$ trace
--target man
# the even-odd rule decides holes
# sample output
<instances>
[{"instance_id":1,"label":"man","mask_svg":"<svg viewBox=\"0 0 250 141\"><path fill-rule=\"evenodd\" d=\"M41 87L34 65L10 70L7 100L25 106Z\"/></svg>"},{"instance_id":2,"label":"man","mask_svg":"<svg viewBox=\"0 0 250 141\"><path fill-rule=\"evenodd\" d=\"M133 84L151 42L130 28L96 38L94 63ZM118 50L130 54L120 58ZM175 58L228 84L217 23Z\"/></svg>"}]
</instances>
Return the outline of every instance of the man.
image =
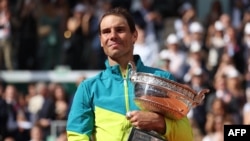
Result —
<instances>
[{"instance_id":1,"label":"man","mask_svg":"<svg viewBox=\"0 0 250 141\"><path fill-rule=\"evenodd\" d=\"M129 71L130 66L128 64L129 61L134 61L138 72L143 72L150 73L169 79L173 79L173 77L170 73L158 69L145 66L138 55L133 56L133 46L138 36L133 19L129 13L125 9L119 8L115 8L104 14L100 21L99 28L101 45L108 58L106 62L106 69L93 78L89 78L80 83L75 94L70 112L68 117L67 128L68 141L87 141L91 139L101 141L127 141L132 127L139 128L148 131L155 131L170 141L191 141L193 136L191 127L189 121L186 117L180 120L172 120L154 112L140 111L134 102L134 92L133 85L129 79Z\"/></svg>"}]
</instances>

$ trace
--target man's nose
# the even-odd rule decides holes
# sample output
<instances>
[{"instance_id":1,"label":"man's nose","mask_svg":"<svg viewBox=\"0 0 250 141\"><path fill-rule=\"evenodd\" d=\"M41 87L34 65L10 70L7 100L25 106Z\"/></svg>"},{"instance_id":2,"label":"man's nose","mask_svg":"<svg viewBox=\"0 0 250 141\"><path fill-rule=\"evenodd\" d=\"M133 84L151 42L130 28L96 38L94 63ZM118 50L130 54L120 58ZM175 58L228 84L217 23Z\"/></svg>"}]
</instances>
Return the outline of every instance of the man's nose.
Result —
<instances>
[{"instance_id":1,"label":"man's nose","mask_svg":"<svg viewBox=\"0 0 250 141\"><path fill-rule=\"evenodd\" d=\"M117 32L114 30L112 30L110 34L110 38L117 38Z\"/></svg>"}]
</instances>

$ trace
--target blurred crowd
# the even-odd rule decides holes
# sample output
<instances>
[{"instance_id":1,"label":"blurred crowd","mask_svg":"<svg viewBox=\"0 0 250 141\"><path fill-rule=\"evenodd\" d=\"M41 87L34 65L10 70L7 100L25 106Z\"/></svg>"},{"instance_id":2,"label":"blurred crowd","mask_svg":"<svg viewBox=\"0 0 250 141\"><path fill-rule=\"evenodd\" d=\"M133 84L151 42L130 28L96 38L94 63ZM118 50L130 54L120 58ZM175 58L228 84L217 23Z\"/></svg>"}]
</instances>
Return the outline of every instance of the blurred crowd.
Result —
<instances>
[{"instance_id":1,"label":"blurred crowd","mask_svg":"<svg viewBox=\"0 0 250 141\"><path fill-rule=\"evenodd\" d=\"M116 6L121 6L129 9L135 20L138 33L138 39L134 46L134 54L139 54L146 65L160 68L171 72L175 76L176 81L187 85L198 92L205 88L211 89L201 104L191 109L188 116L193 126L195 141L223 141L223 124L250 124L250 2L246 0L229 0L230 13L224 12L222 2L214 0L210 6L210 10L203 20L199 19L195 5L197 1L187 0L74 0L0 0L0 69L9 71L14 70L49 70L54 69L58 66L68 66L71 70L103 69L105 57L98 39L98 20L106 10ZM34 140L33 137L44 141L50 137L50 123L54 120L67 120L67 115L70 105L72 94L67 93L62 84L51 82L37 82L27 85L27 94L19 90L14 85L1 83L0 92L0 139L5 141ZM66 141L65 130L59 130L57 141ZM75 85L86 78L80 77Z\"/></svg>"},{"instance_id":2,"label":"blurred crowd","mask_svg":"<svg viewBox=\"0 0 250 141\"><path fill-rule=\"evenodd\" d=\"M0 141L67 141L65 129L65 125L72 100L74 94L69 92L64 84L52 82L35 82L27 84L27 91L20 91L15 85L11 84L6 84L0 83L0 126ZM81 75L75 83L75 89L79 83L85 79L85 77ZM56 125L55 121L60 121L64 124ZM56 129L52 132L51 127L53 123L55 126L53 130Z\"/></svg>"}]
</instances>

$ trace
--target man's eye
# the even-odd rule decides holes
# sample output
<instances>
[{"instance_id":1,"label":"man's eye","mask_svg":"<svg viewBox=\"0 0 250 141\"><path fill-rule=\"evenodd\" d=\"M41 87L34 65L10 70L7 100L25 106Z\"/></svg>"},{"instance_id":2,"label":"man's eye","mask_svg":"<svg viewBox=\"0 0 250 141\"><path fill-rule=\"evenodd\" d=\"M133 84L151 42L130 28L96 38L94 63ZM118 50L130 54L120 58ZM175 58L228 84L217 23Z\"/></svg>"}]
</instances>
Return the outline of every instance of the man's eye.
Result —
<instances>
[{"instance_id":1,"label":"man's eye","mask_svg":"<svg viewBox=\"0 0 250 141\"><path fill-rule=\"evenodd\" d=\"M124 28L117 28L116 31L120 33L123 32L124 32Z\"/></svg>"},{"instance_id":2,"label":"man's eye","mask_svg":"<svg viewBox=\"0 0 250 141\"><path fill-rule=\"evenodd\" d=\"M107 34L111 32L108 30L104 30L103 29L102 34Z\"/></svg>"}]
</instances>

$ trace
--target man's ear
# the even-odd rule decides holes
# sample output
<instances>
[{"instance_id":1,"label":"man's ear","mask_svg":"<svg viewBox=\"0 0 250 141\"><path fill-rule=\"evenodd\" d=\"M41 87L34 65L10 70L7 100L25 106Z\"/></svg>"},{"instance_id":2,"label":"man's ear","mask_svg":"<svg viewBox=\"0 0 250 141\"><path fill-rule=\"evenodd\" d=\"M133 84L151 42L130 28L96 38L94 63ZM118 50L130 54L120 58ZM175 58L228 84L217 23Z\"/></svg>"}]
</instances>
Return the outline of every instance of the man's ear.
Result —
<instances>
[{"instance_id":1,"label":"man's ear","mask_svg":"<svg viewBox=\"0 0 250 141\"><path fill-rule=\"evenodd\" d=\"M138 33L137 30L133 33L132 37L133 35L132 39L133 43L135 43L138 37Z\"/></svg>"},{"instance_id":2,"label":"man's ear","mask_svg":"<svg viewBox=\"0 0 250 141\"><path fill-rule=\"evenodd\" d=\"M99 39L101 47L103 47L103 45L101 41L100 42L101 37L99 33Z\"/></svg>"}]
</instances>

